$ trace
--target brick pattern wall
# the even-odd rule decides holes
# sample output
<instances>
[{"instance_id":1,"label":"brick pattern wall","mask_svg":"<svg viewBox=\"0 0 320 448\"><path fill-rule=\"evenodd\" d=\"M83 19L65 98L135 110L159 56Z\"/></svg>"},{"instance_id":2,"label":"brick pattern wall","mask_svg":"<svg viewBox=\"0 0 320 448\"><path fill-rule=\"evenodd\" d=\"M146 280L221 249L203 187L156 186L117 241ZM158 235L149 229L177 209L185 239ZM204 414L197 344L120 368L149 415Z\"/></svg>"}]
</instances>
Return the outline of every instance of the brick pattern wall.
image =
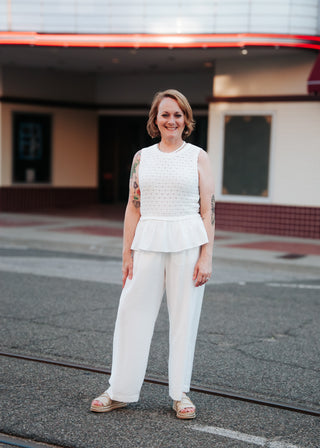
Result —
<instances>
[{"instance_id":1,"label":"brick pattern wall","mask_svg":"<svg viewBox=\"0 0 320 448\"><path fill-rule=\"evenodd\" d=\"M67 188L25 187L2 187L0 190L0 212L16 212L65 207L71 207L81 205L96 204L98 201L98 190L95 188Z\"/></svg>"},{"instance_id":2,"label":"brick pattern wall","mask_svg":"<svg viewBox=\"0 0 320 448\"><path fill-rule=\"evenodd\" d=\"M217 229L224 230L286 236L290 236L308 238L320 238L320 207L306 207L258 204L246 204L219 202L216 206L216 223Z\"/></svg>"}]
</instances>

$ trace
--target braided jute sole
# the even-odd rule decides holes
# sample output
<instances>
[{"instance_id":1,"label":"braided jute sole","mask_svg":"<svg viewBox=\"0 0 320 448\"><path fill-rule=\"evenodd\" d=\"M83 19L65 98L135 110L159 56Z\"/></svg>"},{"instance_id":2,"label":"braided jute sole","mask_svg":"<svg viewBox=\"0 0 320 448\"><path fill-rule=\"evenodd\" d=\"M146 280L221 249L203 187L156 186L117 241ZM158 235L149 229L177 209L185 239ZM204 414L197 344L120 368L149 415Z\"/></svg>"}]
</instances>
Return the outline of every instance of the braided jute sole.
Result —
<instances>
[{"instance_id":1,"label":"braided jute sole","mask_svg":"<svg viewBox=\"0 0 320 448\"><path fill-rule=\"evenodd\" d=\"M118 401L111 400L111 398L105 393L93 400L92 404L91 403L90 411L95 412L109 412L115 409L125 407L127 406L127 403ZM99 401L103 404L101 406L95 405L94 406L93 402L97 400ZM106 402L106 404L103 403Z\"/></svg>"}]
</instances>

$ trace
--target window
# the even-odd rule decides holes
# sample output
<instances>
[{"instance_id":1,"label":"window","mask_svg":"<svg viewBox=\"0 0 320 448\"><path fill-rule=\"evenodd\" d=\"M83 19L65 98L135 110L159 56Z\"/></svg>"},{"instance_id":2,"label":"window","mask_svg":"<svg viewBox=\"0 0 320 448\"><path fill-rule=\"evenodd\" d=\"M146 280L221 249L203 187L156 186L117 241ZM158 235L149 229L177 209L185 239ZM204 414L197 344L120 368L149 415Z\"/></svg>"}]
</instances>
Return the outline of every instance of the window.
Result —
<instances>
[{"instance_id":1,"label":"window","mask_svg":"<svg viewBox=\"0 0 320 448\"><path fill-rule=\"evenodd\" d=\"M223 170L222 195L231 195L261 197L269 197L269 172L270 142L272 115L226 115L224 125L224 147Z\"/></svg>"},{"instance_id":2,"label":"window","mask_svg":"<svg viewBox=\"0 0 320 448\"><path fill-rule=\"evenodd\" d=\"M50 181L51 173L51 116L43 114L13 113L14 143L13 182L38 183L46 183Z\"/></svg>"}]
</instances>

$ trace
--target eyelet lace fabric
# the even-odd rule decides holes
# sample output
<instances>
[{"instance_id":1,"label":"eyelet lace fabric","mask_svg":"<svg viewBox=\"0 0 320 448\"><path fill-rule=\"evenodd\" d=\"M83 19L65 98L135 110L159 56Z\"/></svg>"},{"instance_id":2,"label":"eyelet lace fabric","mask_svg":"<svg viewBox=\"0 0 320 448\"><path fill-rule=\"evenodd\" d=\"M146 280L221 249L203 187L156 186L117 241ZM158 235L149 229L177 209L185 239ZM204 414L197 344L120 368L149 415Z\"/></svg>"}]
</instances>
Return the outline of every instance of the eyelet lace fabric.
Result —
<instances>
[{"instance_id":1,"label":"eyelet lace fabric","mask_svg":"<svg viewBox=\"0 0 320 448\"><path fill-rule=\"evenodd\" d=\"M181 150L169 153L161 152L156 144L142 149L139 170L139 183L141 194L141 218L138 224L132 246L132 250L143 250L169 252L179 251L202 245L208 242L207 234L201 217L199 213L199 194L198 159L200 148L188 143Z\"/></svg>"}]
</instances>

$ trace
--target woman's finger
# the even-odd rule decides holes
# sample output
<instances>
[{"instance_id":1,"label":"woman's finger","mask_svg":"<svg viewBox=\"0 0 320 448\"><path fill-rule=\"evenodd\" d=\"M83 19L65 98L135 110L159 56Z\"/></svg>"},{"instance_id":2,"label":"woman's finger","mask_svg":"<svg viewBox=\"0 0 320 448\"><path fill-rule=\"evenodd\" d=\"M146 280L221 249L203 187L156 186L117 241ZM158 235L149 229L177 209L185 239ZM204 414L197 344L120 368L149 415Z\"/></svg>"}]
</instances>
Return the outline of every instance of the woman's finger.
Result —
<instances>
[{"instance_id":1,"label":"woman's finger","mask_svg":"<svg viewBox=\"0 0 320 448\"><path fill-rule=\"evenodd\" d=\"M122 288L123 288L126 282L127 277L128 275L127 276L127 271L123 271L122 278Z\"/></svg>"},{"instance_id":2,"label":"woman's finger","mask_svg":"<svg viewBox=\"0 0 320 448\"><path fill-rule=\"evenodd\" d=\"M128 277L131 280L133 277L133 260L131 260L131 262L127 264L126 263L124 267L123 265L122 274L122 286L123 288L125 284Z\"/></svg>"},{"instance_id":3,"label":"woman's finger","mask_svg":"<svg viewBox=\"0 0 320 448\"><path fill-rule=\"evenodd\" d=\"M194 269L193 277L193 281L196 281L196 278L197 280L199 269L197 264Z\"/></svg>"},{"instance_id":4,"label":"woman's finger","mask_svg":"<svg viewBox=\"0 0 320 448\"><path fill-rule=\"evenodd\" d=\"M131 262L128 269L128 278L131 280L133 276L133 262Z\"/></svg>"}]
</instances>

